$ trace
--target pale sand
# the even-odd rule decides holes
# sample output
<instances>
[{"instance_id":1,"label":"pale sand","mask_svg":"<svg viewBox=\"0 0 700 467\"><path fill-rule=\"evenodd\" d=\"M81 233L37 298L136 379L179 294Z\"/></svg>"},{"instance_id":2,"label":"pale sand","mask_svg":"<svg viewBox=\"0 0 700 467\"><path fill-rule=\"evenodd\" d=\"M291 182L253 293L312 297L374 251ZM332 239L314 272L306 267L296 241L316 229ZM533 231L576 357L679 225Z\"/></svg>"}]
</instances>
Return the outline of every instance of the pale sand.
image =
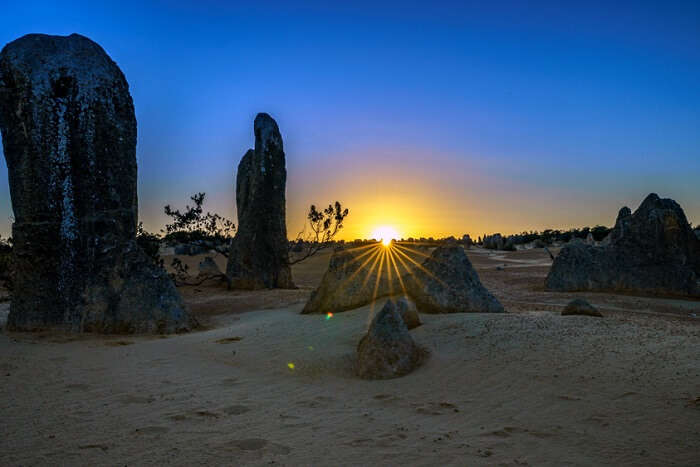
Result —
<instances>
[{"instance_id":1,"label":"pale sand","mask_svg":"<svg viewBox=\"0 0 700 467\"><path fill-rule=\"evenodd\" d=\"M0 464L5 465L400 465L697 465L700 458L700 328L700 302L600 294L558 294L543 292L541 284L548 267L544 252L535 250L492 255L484 250L469 253L484 282L513 314L420 315L425 324L410 333L432 353L423 367L401 379L363 382L352 374L354 349L368 322L371 306L327 318L297 314L326 265L327 253L294 269L300 291L229 292L220 288L191 287L182 289L187 301L204 322L206 330L165 338L0 334ZM585 297L603 311L605 318L562 317L557 314L572 296Z\"/></svg>"}]
</instances>

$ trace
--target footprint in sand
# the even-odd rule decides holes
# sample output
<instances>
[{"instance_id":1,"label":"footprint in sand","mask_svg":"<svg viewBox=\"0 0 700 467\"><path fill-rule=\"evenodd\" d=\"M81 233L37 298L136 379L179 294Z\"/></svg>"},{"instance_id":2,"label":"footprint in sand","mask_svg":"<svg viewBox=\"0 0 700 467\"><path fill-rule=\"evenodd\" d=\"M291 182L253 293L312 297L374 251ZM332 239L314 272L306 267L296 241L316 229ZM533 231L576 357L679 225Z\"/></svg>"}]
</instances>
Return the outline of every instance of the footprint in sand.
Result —
<instances>
[{"instance_id":1,"label":"footprint in sand","mask_svg":"<svg viewBox=\"0 0 700 467\"><path fill-rule=\"evenodd\" d=\"M69 384L65 386L66 389L73 390L85 390L89 389L90 386L86 384L79 383L75 383L73 384Z\"/></svg>"},{"instance_id":2,"label":"footprint in sand","mask_svg":"<svg viewBox=\"0 0 700 467\"><path fill-rule=\"evenodd\" d=\"M251 409L245 406L241 405L232 405L234 406L227 407L222 410L228 415L240 415L244 413L249 412Z\"/></svg>"},{"instance_id":3,"label":"footprint in sand","mask_svg":"<svg viewBox=\"0 0 700 467\"><path fill-rule=\"evenodd\" d=\"M157 435L164 434L170 431L169 428L161 426L148 426L136 429L134 432L135 434L146 435Z\"/></svg>"},{"instance_id":4,"label":"footprint in sand","mask_svg":"<svg viewBox=\"0 0 700 467\"><path fill-rule=\"evenodd\" d=\"M374 398L374 399L379 401L386 402L392 402L400 400L400 397L397 396L392 394L378 394L372 397Z\"/></svg>"},{"instance_id":5,"label":"footprint in sand","mask_svg":"<svg viewBox=\"0 0 700 467\"><path fill-rule=\"evenodd\" d=\"M135 342L124 340L119 340L117 341L108 341L103 344L106 346L113 347L126 346L131 345Z\"/></svg>"},{"instance_id":6,"label":"footprint in sand","mask_svg":"<svg viewBox=\"0 0 700 467\"><path fill-rule=\"evenodd\" d=\"M267 439L254 438L249 439L237 440L230 441L227 445L243 451L258 451L264 449L269 452L275 454L288 454L292 451L289 447L275 443L270 443Z\"/></svg>"},{"instance_id":7,"label":"footprint in sand","mask_svg":"<svg viewBox=\"0 0 700 467\"><path fill-rule=\"evenodd\" d=\"M127 404L148 404L154 402L155 398L151 396L145 397L146 396L125 395L118 399L120 403Z\"/></svg>"},{"instance_id":8,"label":"footprint in sand","mask_svg":"<svg viewBox=\"0 0 700 467\"><path fill-rule=\"evenodd\" d=\"M233 336L235 337L224 338L216 340L215 343L222 344L226 344L239 341L243 338L239 336Z\"/></svg>"},{"instance_id":9,"label":"footprint in sand","mask_svg":"<svg viewBox=\"0 0 700 467\"><path fill-rule=\"evenodd\" d=\"M105 444L85 444L87 445L82 445L78 446L78 449L82 450L89 449L99 449L103 451L103 452L108 450L109 446Z\"/></svg>"},{"instance_id":10,"label":"footprint in sand","mask_svg":"<svg viewBox=\"0 0 700 467\"><path fill-rule=\"evenodd\" d=\"M456 412L460 412L457 406L451 403L447 402L440 402L438 403L416 404L411 404L418 414L419 413L425 415L443 415L445 411Z\"/></svg>"},{"instance_id":11,"label":"footprint in sand","mask_svg":"<svg viewBox=\"0 0 700 467\"><path fill-rule=\"evenodd\" d=\"M221 385L223 386L230 387L239 384L237 378L226 378L221 381Z\"/></svg>"}]
</instances>

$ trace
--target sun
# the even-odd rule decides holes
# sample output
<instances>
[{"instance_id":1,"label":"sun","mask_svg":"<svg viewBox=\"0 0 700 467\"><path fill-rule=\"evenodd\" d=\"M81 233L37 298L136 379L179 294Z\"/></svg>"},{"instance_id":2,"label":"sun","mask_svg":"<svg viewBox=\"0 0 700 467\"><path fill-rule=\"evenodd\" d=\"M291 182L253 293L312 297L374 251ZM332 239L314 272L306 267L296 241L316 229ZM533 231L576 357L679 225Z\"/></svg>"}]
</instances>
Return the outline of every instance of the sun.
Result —
<instances>
[{"instance_id":1,"label":"sun","mask_svg":"<svg viewBox=\"0 0 700 467\"><path fill-rule=\"evenodd\" d=\"M398 232L393 228L389 226L380 226L375 229L372 233L372 238L379 239L386 248L390 245L392 240L399 238Z\"/></svg>"}]
</instances>

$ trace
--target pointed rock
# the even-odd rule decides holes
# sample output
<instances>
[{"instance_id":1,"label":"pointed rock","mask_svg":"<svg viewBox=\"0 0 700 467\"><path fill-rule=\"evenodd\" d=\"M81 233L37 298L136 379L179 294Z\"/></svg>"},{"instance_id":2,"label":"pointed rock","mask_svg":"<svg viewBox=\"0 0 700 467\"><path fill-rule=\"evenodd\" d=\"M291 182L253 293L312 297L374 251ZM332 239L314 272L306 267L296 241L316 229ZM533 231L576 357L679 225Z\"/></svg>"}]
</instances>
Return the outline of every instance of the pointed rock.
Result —
<instances>
[{"instance_id":1,"label":"pointed rock","mask_svg":"<svg viewBox=\"0 0 700 467\"><path fill-rule=\"evenodd\" d=\"M392 300L387 300L386 304L374 317L367 333L358 344L357 353L357 372L360 377L367 379L386 379L398 377L407 374L417 367L422 357L422 351L415 343L395 304Z\"/></svg>"},{"instance_id":2,"label":"pointed rock","mask_svg":"<svg viewBox=\"0 0 700 467\"><path fill-rule=\"evenodd\" d=\"M415 301L419 311L426 313L481 312L505 312L504 307L500 303L481 283L477 273L472 266L462 247L455 245L450 246L441 246L435 249L430 257L423 262L422 267L415 268L411 279L411 285L408 289L409 296Z\"/></svg>"}]
</instances>

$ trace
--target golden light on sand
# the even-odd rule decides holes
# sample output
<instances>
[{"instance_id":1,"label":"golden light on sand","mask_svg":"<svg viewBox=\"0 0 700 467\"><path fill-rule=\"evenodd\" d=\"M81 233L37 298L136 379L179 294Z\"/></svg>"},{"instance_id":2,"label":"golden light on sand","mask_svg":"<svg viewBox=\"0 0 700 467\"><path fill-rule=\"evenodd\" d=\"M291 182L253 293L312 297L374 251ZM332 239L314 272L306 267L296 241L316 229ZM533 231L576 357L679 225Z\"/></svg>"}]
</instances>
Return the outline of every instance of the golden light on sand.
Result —
<instances>
[{"instance_id":1,"label":"golden light on sand","mask_svg":"<svg viewBox=\"0 0 700 467\"><path fill-rule=\"evenodd\" d=\"M387 226L381 226L374 229L372 233L372 238L380 240L385 247L388 247L391 243L391 241L399 238L399 234L393 227Z\"/></svg>"}]
</instances>

